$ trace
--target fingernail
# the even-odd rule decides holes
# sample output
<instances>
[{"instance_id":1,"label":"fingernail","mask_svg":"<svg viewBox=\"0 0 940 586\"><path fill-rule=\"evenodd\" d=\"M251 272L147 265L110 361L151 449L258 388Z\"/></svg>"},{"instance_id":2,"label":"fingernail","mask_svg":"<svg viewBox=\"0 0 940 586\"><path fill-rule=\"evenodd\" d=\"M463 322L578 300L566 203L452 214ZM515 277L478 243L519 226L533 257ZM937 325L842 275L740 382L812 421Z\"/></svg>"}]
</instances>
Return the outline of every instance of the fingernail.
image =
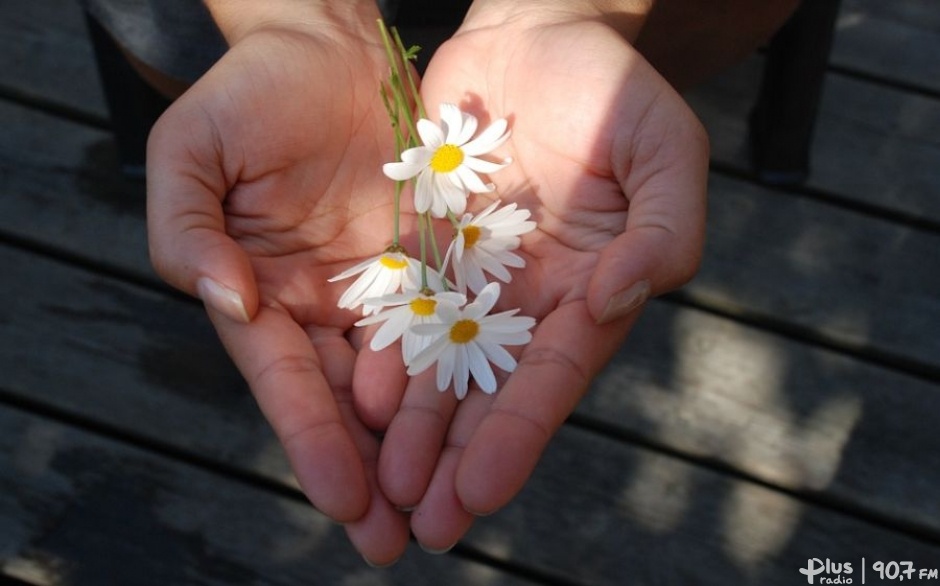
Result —
<instances>
[{"instance_id":1,"label":"fingernail","mask_svg":"<svg viewBox=\"0 0 940 586\"><path fill-rule=\"evenodd\" d=\"M441 549L436 549L428 547L423 544L419 542L419 546L420 546L422 550L429 554L436 555L443 555L447 553L453 549L456 544L456 542L448 547Z\"/></svg>"},{"instance_id":2,"label":"fingernail","mask_svg":"<svg viewBox=\"0 0 940 586\"><path fill-rule=\"evenodd\" d=\"M244 323L251 322L241 296L235 291L218 283L214 280L207 277L203 277L197 280L197 292L200 298L204 303L234 320Z\"/></svg>"},{"instance_id":3,"label":"fingernail","mask_svg":"<svg viewBox=\"0 0 940 586\"><path fill-rule=\"evenodd\" d=\"M610 299L601 316L597 321L598 325L606 324L626 316L631 313L646 302L650 294L651 288L649 281L643 280L636 283L628 288L613 295Z\"/></svg>"},{"instance_id":4,"label":"fingernail","mask_svg":"<svg viewBox=\"0 0 940 586\"><path fill-rule=\"evenodd\" d=\"M472 510L464 506L464 510L475 517L487 517L492 515L496 513L499 509L495 509L487 511L478 511Z\"/></svg>"},{"instance_id":5,"label":"fingernail","mask_svg":"<svg viewBox=\"0 0 940 586\"><path fill-rule=\"evenodd\" d=\"M368 566L375 569L379 569L388 568L396 564L399 558L397 558L389 562L383 563L375 563L368 559L367 557L363 556L363 559Z\"/></svg>"}]
</instances>

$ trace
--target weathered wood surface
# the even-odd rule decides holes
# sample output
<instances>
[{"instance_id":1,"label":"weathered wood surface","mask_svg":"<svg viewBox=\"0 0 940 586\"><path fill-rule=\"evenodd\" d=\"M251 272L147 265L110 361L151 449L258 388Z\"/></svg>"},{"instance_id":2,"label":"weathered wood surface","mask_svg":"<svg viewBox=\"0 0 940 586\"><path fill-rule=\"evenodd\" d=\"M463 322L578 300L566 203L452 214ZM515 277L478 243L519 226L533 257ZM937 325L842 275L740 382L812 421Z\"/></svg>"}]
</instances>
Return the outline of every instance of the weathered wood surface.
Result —
<instances>
[{"instance_id":1,"label":"weathered wood surface","mask_svg":"<svg viewBox=\"0 0 940 586\"><path fill-rule=\"evenodd\" d=\"M41 104L103 124L108 116L83 18L78 3L73 0L6 0L0 3L0 93Z\"/></svg>"},{"instance_id":2,"label":"weathered wood surface","mask_svg":"<svg viewBox=\"0 0 940 586\"><path fill-rule=\"evenodd\" d=\"M152 453L129 458L110 455L130 448L85 449L77 432L32 431L41 439L51 435L67 454L55 457L79 479L107 473L101 490L130 491L111 499L117 509L133 504L130 525L116 532L111 524L127 517L122 513L88 537L118 547L138 531L153 531L148 510L167 499L180 501L180 511L196 510L212 494L213 512L193 530L205 540L207 531L220 540L209 549L233 547L228 523L259 534L261 543L284 543L282 505L267 504L253 489L247 506L229 492L242 493L244 481L292 485L281 453L226 358L209 341L212 332L193 304L26 253L3 251L0 262L13 278L5 281L2 297L15 303L3 327L6 349L0 369L15 375L3 385L8 403L40 404L63 414L60 418L148 448ZM463 543L495 559L576 584L618 584L627 570L640 583L686 584L692 575L700 585L739 582L790 584L796 568L811 556L855 559L872 553L907 556L922 565L940 556L940 548L776 490L573 426L557 436L528 488L505 511L480 521ZM890 519L936 519L930 494L937 465L923 459L920 479L904 466L910 457L883 449L870 454L875 438L855 452L844 447L870 419L859 417L862 408L884 409L884 396L858 397L851 388L818 399L804 392L803 405L768 410L771 381L756 380L763 397L744 384L720 397L706 397L701 408L691 395L709 387L697 382L690 391L677 381L657 390L646 368L668 368L675 356L667 352L628 371L619 365L606 375L581 411L620 427L632 408L660 424L659 437L680 433L670 419L699 422L684 431L690 453L707 457L732 456L774 485L826 492L844 472L845 457L861 459L857 505ZM60 555L76 563L81 551L58 545L88 531L97 507L106 507L107 497L79 491L72 506L82 511L78 525L67 524L68 512L10 505L32 512L46 533L30 533L0 551L13 551L5 564L14 568ZM709 320L658 303L645 319L654 330L641 332L651 358L677 337L655 336L670 320L690 327L686 359L716 347L701 339ZM750 366L757 377L767 373L734 350L763 346L769 358L776 355L770 336L753 332L736 337L726 324L722 352ZM930 453L937 446L926 425L912 430L879 418L868 434L901 433ZM176 555L196 556L194 539L183 526L149 537ZM185 453L215 471L229 472L193 495L196 472L177 473ZM232 556L269 579L274 552L262 549L249 557ZM879 512L878 495L888 497L901 484L909 498ZM734 371L723 359L706 361L715 371L714 386ZM10 495L23 491L21 472L4 464L0 469L13 471ZM677 408L655 395L675 392L686 397ZM323 539L324 561L337 553L337 539ZM231 505L239 509L233 519L214 518ZM289 506L292 519L302 508L298 496ZM932 409L932 404L912 404L902 412ZM873 472L887 486L865 486ZM690 366L688 376L708 372L706 365ZM830 356L835 371L854 368ZM286 526L286 536L295 536L296 525ZM20 454L36 453L36 448L20 447ZM30 445L13 437L9 445ZM409 562L427 568L410 553ZM0 444L0 453L17 453ZM800 426L799 410L808 412ZM798 346L791 354L811 351ZM281 502L279 491L268 499ZM17 429L4 421L0 429ZM61 426L46 422L38 428Z\"/></svg>"},{"instance_id":3,"label":"weathered wood surface","mask_svg":"<svg viewBox=\"0 0 940 586\"><path fill-rule=\"evenodd\" d=\"M487 584L545 583L558 584L667 584L800 584L807 558L913 560L921 567L940 567L940 437L931 421L939 406L940 240L939 102L931 92L933 62L907 58L938 43L939 8L919 1L845 0L833 61L849 74L830 74L814 152L814 169L808 188L789 193L757 187L745 179L746 114L759 70L757 58L689 97L711 130L718 172L712 174L710 237L702 274L676 302L653 302L634 334L554 442L525 492L502 513L480 521L456 554L437 559L412 551L393 572L369 571L298 495L280 449L196 305L164 291L147 264L141 187L114 177L111 137L98 128L104 112L80 18L70 0L0 2L0 99L0 200L0 482L0 573L33 584L53 583L54 571L86 572L73 584L99 584L99 573L184 559L185 583L307 583L321 572L336 584L439 583L420 576L447 576L446 583ZM127 567L96 563L104 552L127 556ZM905 43L881 47L898 26ZM158 552L145 561L135 541ZM201 513L202 503L218 493L218 503ZM167 502L185 518L166 517ZM65 73L50 76L53 64L65 64ZM888 78L886 85L853 73Z\"/></svg>"},{"instance_id":4,"label":"weathered wood surface","mask_svg":"<svg viewBox=\"0 0 940 586\"><path fill-rule=\"evenodd\" d=\"M172 460L72 427L7 408L0 408L0 512L5 524L0 539L0 561L3 573L33 584L165 586L191 584L225 586L321 584L412 584L416 585L469 584L500 586L534 586L532 582L475 562L410 552L393 568L373 572L345 542L342 528L315 511L300 498L282 495L199 468Z\"/></svg>"},{"instance_id":5,"label":"weathered wood surface","mask_svg":"<svg viewBox=\"0 0 940 586\"><path fill-rule=\"evenodd\" d=\"M840 67L878 77L883 80L932 92L940 92L940 61L936 60L940 52L940 17L935 4L929 0L842 0L831 62Z\"/></svg>"},{"instance_id":6,"label":"weathered wood surface","mask_svg":"<svg viewBox=\"0 0 940 586\"><path fill-rule=\"evenodd\" d=\"M938 184L940 171L935 163L940 153L940 108L933 96L835 75L828 77L809 186L845 199L928 220L940 226L940 203L929 188ZM81 14L73 0L12 1L0 3L0 90L32 98L94 119L107 116ZM867 76L876 76L940 92L940 19L934 6L923 0L844 0L831 60L841 68ZM715 162L746 170L746 115L753 102L760 71L759 57L689 96L712 133ZM36 68L37 59L47 64Z\"/></svg>"},{"instance_id":7,"label":"weathered wood surface","mask_svg":"<svg viewBox=\"0 0 940 586\"><path fill-rule=\"evenodd\" d=\"M803 191L821 199L877 211L882 215L935 227L940 226L940 202L934 195L940 176L940 169L936 163L940 155L940 100L934 97L874 84L840 74L830 74L826 80L811 153L811 174ZM755 56L686 96L709 131L712 143L712 160L723 168L740 174L750 171L747 115L753 105L761 73L762 58Z\"/></svg>"}]
</instances>

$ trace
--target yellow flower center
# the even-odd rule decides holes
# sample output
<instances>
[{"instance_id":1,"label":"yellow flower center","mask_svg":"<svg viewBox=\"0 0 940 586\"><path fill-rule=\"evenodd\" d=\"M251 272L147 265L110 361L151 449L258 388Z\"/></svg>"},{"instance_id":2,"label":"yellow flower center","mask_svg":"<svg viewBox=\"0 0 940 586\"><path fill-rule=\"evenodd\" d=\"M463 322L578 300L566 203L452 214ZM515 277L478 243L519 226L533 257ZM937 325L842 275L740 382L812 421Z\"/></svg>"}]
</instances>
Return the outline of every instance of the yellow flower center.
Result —
<instances>
[{"instance_id":1,"label":"yellow flower center","mask_svg":"<svg viewBox=\"0 0 940 586\"><path fill-rule=\"evenodd\" d=\"M434 314L436 307L436 300L422 297L417 297L409 303L410 307L414 314L419 316L426 317Z\"/></svg>"},{"instance_id":2,"label":"yellow flower center","mask_svg":"<svg viewBox=\"0 0 940 586\"><path fill-rule=\"evenodd\" d=\"M405 269L408 265L407 260L403 258L399 258L392 256L388 255L384 255L379 259L380 264L389 269L396 270L401 270Z\"/></svg>"},{"instance_id":3,"label":"yellow flower center","mask_svg":"<svg viewBox=\"0 0 940 586\"><path fill-rule=\"evenodd\" d=\"M478 227L473 225L469 225L461 229L464 236L464 243L463 247L465 250L473 247L479 239L481 235L481 229Z\"/></svg>"},{"instance_id":4,"label":"yellow flower center","mask_svg":"<svg viewBox=\"0 0 940 586\"><path fill-rule=\"evenodd\" d=\"M450 340L456 344L466 344L473 340L479 333L479 325L475 320L463 319L454 323L450 330L449 335Z\"/></svg>"},{"instance_id":5,"label":"yellow flower center","mask_svg":"<svg viewBox=\"0 0 940 586\"><path fill-rule=\"evenodd\" d=\"M429 164L432 170L441 173L448 173L455 170L463 161L464 157L464 153L458 146L451 144L445 144L438 148L432 157Z\"/></svg>"}]
</instances>

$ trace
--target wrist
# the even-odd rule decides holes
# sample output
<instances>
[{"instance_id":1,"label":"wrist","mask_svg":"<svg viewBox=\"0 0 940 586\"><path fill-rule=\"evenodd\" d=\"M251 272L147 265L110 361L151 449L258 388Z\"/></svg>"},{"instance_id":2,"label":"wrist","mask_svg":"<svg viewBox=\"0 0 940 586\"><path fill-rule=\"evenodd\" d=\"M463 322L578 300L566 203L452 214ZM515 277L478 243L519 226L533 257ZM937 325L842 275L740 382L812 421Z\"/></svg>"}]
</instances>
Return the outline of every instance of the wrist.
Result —
<instances>
[{"instance_id":1,"label":"wrist","mask_svg":"<svg viewBox=\"0 0 940 586\"><path fill-rule=\"evenodd\" d=\"M527 28L538 27L580 21L596 21L611 27L632 44L636 39L655 0L474 0L461 28L467 30L496 26L512 25Z\"/></svg>"},{"instance_id":2,"label":"wrist","mask_svg":"<svg viewBox=\"0 0 940 586\"><path fill-rule=\"evenodd\" d=\"M324 0L204 0L205 4L229 45L233 45L250 34L258 30L275 28L302 32L317 31L339 31L370 39L377 36L376 20L381 17L375 0L345 0L341 3Z\"/></svg>"}]
</instances>

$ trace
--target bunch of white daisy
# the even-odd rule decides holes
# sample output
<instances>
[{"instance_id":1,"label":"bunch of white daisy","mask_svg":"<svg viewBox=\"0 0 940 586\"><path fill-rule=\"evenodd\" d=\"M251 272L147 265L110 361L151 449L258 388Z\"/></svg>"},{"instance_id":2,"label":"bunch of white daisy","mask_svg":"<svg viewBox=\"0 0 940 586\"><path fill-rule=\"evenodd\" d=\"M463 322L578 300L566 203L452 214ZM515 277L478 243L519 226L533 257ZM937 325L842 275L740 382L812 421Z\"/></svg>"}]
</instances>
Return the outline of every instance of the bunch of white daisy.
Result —
<instances>
[{"instance_id":1,"label":"bunch of white daisy","mask_svg":"<svg viewBox=\"0 0 940 586\"><path fill-rule=\"evenodd\" d=\"M333 277L333 281L359 276L340 298L338 306L345 309L362 308L363 317L356 326L379 325L369 345L376 352L399 342L408 375L416 375L435 365L437 388L443 392L452 385L459 400L467 395L471 375L481 391L494 394L498 385L491 364L511 373L517 362L504 347L529 343L535 319L517 315L519 309L490 314L499 299L500 283L487 281L489 276L503 282L511 282L510 268L524 268L525 260L513 251L521 245L521 237L537 227L529 211L495 200L477 214L466 213L472 194L493 194L497 187L487 178L511 163L510 157L495 161L485 158L507 141L511 133L506 119L498 119L478 133L478 119L451 103L440 104L438 124L428 119L407 62L415 58L417 48L405 49L396 31L379 22L391 66L389 81L380 88L396 137L395 161L383 165L383 173L395 182L393 236L391 244L381 253ZM400 243L401 195L407 183L413 183L414 210L418 215L420 255L413 258ZM454 235L442 260L433 229L434 220L450 221ZM417 104L417 117L412 113L411 104ZM436 264L430 267L429 253Z\"/></svg>"}]
</instances>

